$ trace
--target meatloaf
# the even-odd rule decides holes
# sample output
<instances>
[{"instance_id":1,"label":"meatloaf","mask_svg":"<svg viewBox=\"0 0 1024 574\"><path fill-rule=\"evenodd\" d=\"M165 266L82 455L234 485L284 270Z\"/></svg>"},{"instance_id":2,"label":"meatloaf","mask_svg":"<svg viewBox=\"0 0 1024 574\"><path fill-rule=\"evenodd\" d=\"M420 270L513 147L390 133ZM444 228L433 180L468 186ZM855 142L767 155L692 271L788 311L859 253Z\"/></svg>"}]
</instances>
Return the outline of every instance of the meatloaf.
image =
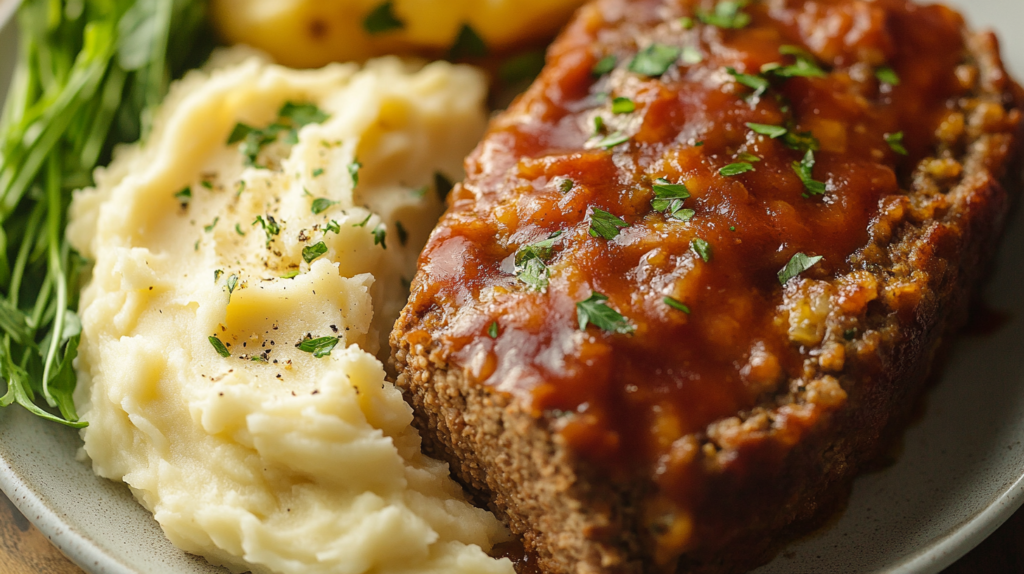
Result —
<instances>
[{"instance_id":1,"label":"meatloaf","mask_svg":"<svg viewBox=\"0 0 1024 574\"><path fill-rule=\"evenodd\" d=\"M532 87L492 122L489 132L466 162L467 179L451 192L448 209L420 258L410 298L392 336L395 368L429 450L451 463L454 475L504 519L549 573L674 572L737 572L762 563L792 527L814 519L844 497L852 477L876 456L885 436L904 422L940 345L965 317L967 302L997 244L1019 177L1022 93L1005 72L994 36L970 32L956 11L899 0L767 0L747 3L686 0L599 0L582 8L548 53L546 67Z\"/></svg>"}]
</instances>

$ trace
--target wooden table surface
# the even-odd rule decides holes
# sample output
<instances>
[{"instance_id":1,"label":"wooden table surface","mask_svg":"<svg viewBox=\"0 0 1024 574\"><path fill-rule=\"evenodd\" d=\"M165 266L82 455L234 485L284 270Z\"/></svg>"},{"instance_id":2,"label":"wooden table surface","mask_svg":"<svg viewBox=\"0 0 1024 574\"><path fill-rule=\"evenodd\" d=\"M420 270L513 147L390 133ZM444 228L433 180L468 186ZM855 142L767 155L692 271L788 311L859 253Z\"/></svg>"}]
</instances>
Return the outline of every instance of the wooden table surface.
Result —
<instances>
[{"instance_id":1,"label":"wooden table surface","mask_svg":"<svg viewBox=\"0 0 1024 574\"><path fill-rule=\"evenodd\" d=\"M83 574L81 570L64 557L15 507L7 498L0 492L0 574ZM980 546L946 570L943 574L1024 574L1024 509L1022 509Z\"/></svg>"}]
</instances>

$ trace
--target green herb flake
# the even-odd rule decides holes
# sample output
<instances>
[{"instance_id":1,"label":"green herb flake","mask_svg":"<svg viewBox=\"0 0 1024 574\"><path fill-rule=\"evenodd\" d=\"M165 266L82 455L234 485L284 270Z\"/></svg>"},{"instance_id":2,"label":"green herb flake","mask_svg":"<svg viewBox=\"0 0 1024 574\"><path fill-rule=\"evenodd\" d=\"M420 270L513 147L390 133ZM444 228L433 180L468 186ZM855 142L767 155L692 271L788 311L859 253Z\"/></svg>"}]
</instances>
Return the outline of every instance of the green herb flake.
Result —
<instances>
[{"instance_id":1,"label":"green herb flake","mask_svg":"<svg viewBox=\"0 0 1024 574\"><path fill-rule=\"evenodd\" d=\"M601 139L594 144L597 146L606 149L610 149L629 141L630 137L622 133L617 131Z\"/></svg>"},{"instance_id":2,"label":"green herb flake","mask_svg":"<svg viewBox=\"0 0 1024 574\"><path fill-rule=\"evenodd\" d=\"M206 188L208 190L213 190L214 186L212 182L208 180L202 180L200 183L202 187Z\"/></svg>"},{"instance_id":3,"label":"green herb flake","mask_svg":"<svg viewBox=\"0 0 1024 574\"><path fill-rule=\"evenodd\" d=\"M534 289L543 292L547 289L550 273L546 264L553 255L553 248L555 244L562 235L562 231L556 231L543 240L522 246L516 251L514 259L515 267L515 273L518 279Z\"/></svg>"},{"instance_id":4,"label":"green herb flake","mask_svg":"<svg viewBox=\"0 0 1024 574\"><path fill-rule=\"evenodd\" d=\"M813 135L810 131L798 133L789 130L782 138L783 143L791 149L804 153L808 151L820 151L820 142Z\"/></svg>"},{"instance_id":5,"label":"green herb flake","mask_svg":"<svg viewBox=\"0 0 1024 574\"><path fill-rule=\"evenodd\" d=\"M475 30L467 24L464 24L460 30L450 50L449 57L452 60L459 60L473 58L481 58L487 56L489 52L487 45Z\"/></svg>"},{"instance_id":6,"label":"green herb flake","mask_svg":"<svg viewBox=\"0 0 1024 574\"><path fill-rule=\"evenodd\" d=\"M812 195L823 195L826 191L826 184L820 181L814 180L812 174L815 160L813 151L808 150L801 161L793 161L792 168L799 177L808 193Z\"/></svg>"},{"instance_id":7,"label":"green herb flake","mask_svg":"<svg viewBox=\"0 0 1024 574\"><path fill-rule=\"evenodd\" d=\"M302 249L302 257L306 263L311 263L328 252L328 248L324 242L321 241L315 244L307 246Z\"/></svg>"},{"instance_id":8,"label":"green herb flake","mask_svg":"<svg viewBox=\"0 0 1024 574\"><path fill-rule=\"evenodd\" d=\"M662 300L664 304L672 308L682 312L686 314L690 314L691 312L690 308L686 305L679 301L671 297L666 296Z\"/></svg>"},{"instance_id":9,"label":"green herb flake","mask_svg":"<svg viewBox=\"0 0 1024 574\"><path fill-rule=\"evenodd\" d=\"M493 321L489 326L487 332L489 336L493 339L497 338L499 334L499 327L497 321Z\"/></svg>"},{"instance_id":10,"label":"green herb flake","mask_svg":"<svg viewBox=\"0 0 1024 574\"><path fill-rule=\"evenodd\" d=\"M209 341L213 347L216 352L222 357L226 358L231 356L231 352L227 348L223 342L216 336L209 336Z\"/></svg>"},{"instance_id":11,"label":"green herb flake","mask_svg":"<svg viewBox=\"0 0 1024 574\"><path fill-rule=\"evenodd\" d=\"M365 18L362 24L364 30L371 35L376 35L404 28L404 22L397 18L393 10L393 2L387 1L374 8Z\"/></svg>"},{"instance_id":12,"label":"green herb flake","mask_svg":"<svg viewBox=\"0 0 1024 574\"><path fill-rule=\"evenodd\" d=\"M766 78L756 75L752 75L738 72L734 67L727 67L726 72L738 83L753 90L755 96L759 96L765 92L770 88L770 83Z\"/></svg>"},{"instance_id":13,"label":"green herb flake","mask_svg":"<svg viewBox=\"0 0 1024 574\"><path fill-rule=\"evenodd\" d=\"M851 341L855 339L858 335L858 331L855 327L844 331L844 337L847 341Z\"/></svg>"},{"instance_id":14,"label":"green herb flake","mask_svg":"<svg viewBox=\"0 0 1024 574\"><path fill-rule=\"evenodd\" d=\"M352 181L353 189L357 186L359 182L359 172L363 165L358 159L354 159L347 167L347 169L351 177Z\"/></svg>"},{"instance_id":15,"label":"green herb flake","mask_svg":"<svg viewBox=\"0 0 1024 574\"><path fill-rule=\"evenodd\" d=\"M340 234L340 224L336 221L332 219L324 226L325 232L332 232L336 234Z\"/></svg>"},{"instance_id":16,"label":"green herb flake","mask_svg":"<svg viewBox=\"0 0 1024 574\"><path fill-rule=\"evenodd\" d=\"M798 46L786 45L779 48L780 54L795 57L796 61L791 65L785 65L778 63L767 64L760 70L765 74L770 74L779 78L805 77L814 78L823 78L828 76L827 72L821 67L813 55Z\"/></svg>"},{"instance_id":17,"label":"green herb flake","mask_svg":"<svg viewBox=\"0 0 1024 574\"><path fill-rule=\"evenodd\" d=\"M280 276L280 278L285 279L291 279L299 275L300 271L296 269L288 272Z\"/></svg>"},{"instance_id":18,"label":"green herb flake","mask_svg":"<svg viewBox=\"0 0 1024 574\"><path fill-rule=\"evenodd\" d=\"M214 269L214 278L215 282L219 281L220 276L222 276L224 272L220 269L216 269L215 271Z\"/></svg>"},{"instance_id":19,"label":"green herb flake","mask_svg":"<svg viewBox=\"0 0 1024 574\"><path fill-rule=\"evenodd\" d=\"M896 71L891 67L885 66L880 68L876 69L875 74L876 78L881 82L893 86L899 86L901 82L900 78Z\"/></svg>"},{"instance_id":20,"label":"green herb flake","mask_svg":"<svg viewBox=\"0 0 1024 574\"><path fill-rule=\"evenodd\" d=\"M299 128L309 124L317 124L322 123L327 120L330 116L318 108L315 104L309 103L297 103L289 101L285 103L279 111L279 117L290 121L292 127Z\"/></svg>"},{"instance_id":21,"label":"green herb flake","mask_svg":"<svg viewBox=\"0 0 1024 574\"><path fill-rule=\"evenodd\" d=\"M236 287L239 279L237 275L233 274L227 278L226 284L229 294L232 294Z\"/></svg>"},{"instance_id":22,"label":"green herb flake","mask_svg":"<svg viewBox=\"0 0 1024 574\"><path fill-rule=\"evenodd\" d=\"M672 217L685 221L691 220L695 212L691 209L683 209L683 202L691 196L684 184L674 184L664 178L660 178L654 181L653 189L655 193L655 198L651 201L652 208L656 211L665 213Z\"/></svg>"},{"instance_id":23,"label":"green herb flake","mask_svg":"<svg viewBox=\"0 0 1024 574\"><path fill-rule=\"evenodd\" d=\"M333 337L329 336L312 339L306 339L295 346L301 351L311 353L316 358L322 358L330 355L331 351L335 348L339 341L339 337Z\"/></svg>"},{"instance_id":24,"label":"green herb flake","mask_svg":"<svg viewBox=\"0 0 1024 574\"><path fill-rule=\"evenodd\" d=\"M236 223L235 228L236 234L237 234L244 237L247 233L241 228L240 223Z\"/></svg>"},{"instance_id":25,"label":"green herb flake","mask_svg":"<svg viewBox=\"0 0 1024 574\"><path fill-rule=\"evenodd\" d=\"M601 237L607 240L614 240L619 234L619 229L628 227L627 223L617 216L599 208L594 207L592 211L589 233L593 238Z\"/></svg>"},{"instance_id":26,"label":"green herb flake","mask_svg":"<svg viewBox=\"0 0 1024 574\"><path fill-rule=\"evenodd\" d=\"M559 186L559 190L562 194L566 194L570 192L575 186L575 182L571 179L566 178L561 182Z\"/></svg>"},{"instance_id":27,"label":"green herb flake","mask_svg":"<svg viewBox=\"0 0 1024 574\"><path fill-rule=\"evenodd\" d=\"M273 216L268 215L266 219L259 215L258 214L252 225L254 226L258 224L261 226L265 233L266 237L266 243L269 247L272 238L280 233L280 227Z\"/></svg>"},{"instance_id":28,"label":"green herb flake","mask_svg":"<svg viewBox=\"0 0 1024 574\"><path fill-rule=\"evenodd\" d=\"M756 155L746 152L738 154L738 158L747 162L754 163L762 161L762 158Z\"/></svg>"},{"instance_id":29,"label":"green herb flake","mask_svg":"<svg viewBox=\"0 0 1024 574\"><path fill-rule=\"evenodd\" d=\"M214 219L211 223L205 226L204 227L204 231L208 233L213 231L219 221L219 216L218 216L214 218Z\"/></svg>"},{"instance_id":30,"label":"green herb flake","mask_svg":"<svg viewBox=\"0 0 1024 574\"><path fill-rule=\"evenodd\" d=\"M383 249L387 249L386 242L386 229L385 225L381 222L372 232L374 239L374 245L381 245Z\"/></svg>"},{"instance_id":31,"label":"green herb flake","mask_svg":"<svg viewBox=\"0 0 1024 574\"><path fill-rule=\"evenodd\" d=\"M636 108L635 104L631 99L624 97L615 97L612 103L612 112L615 114L625 114L634 112Z\"/></svg>"},{"instance_id":32,"label":"green herb flake","mask_svg":"<svg viewBox=\"0 0 1024 574\"><path fill-rule=\"evenodd\" d=\"M191 201L192 195L191 187L186 187L173 195L182 205L186 205Z\"/></svg>"},{"instance_id":33,"label":"green herb flake","mask_svg":"<svg viewBox=\"0 0 1024 574\"><path fill-rule=\"evenodd\" d=\"M599 115L596 115L593 120L593 124L594 128L592 136L598 136L602 134L605 130L605 123L603 117Z\"/></svg>"},{"instance_id":34,"label":"green herb flake","mask_svg":"<svg viewBox=\"0 0 1024 574\"><path fill-rule=\"evenodd\" d=\"M752 131L760 135L766 136L772 139L776 139L785 135L786 135L788 130L784 127L766 124L754 123L747 123L746 126Z\"/></svg>"},{"instance_id":35,"label":"green herb flake","mask_svg":"<svg viewBox=\"0 0 1024 574\"><path fill-rule=\"evenodd\" d=\"M640 51L629 64L629 70L635 73L652 77L657 77L663 75L674 64L681 54L681 49L673 46L655 43Z\"/></svg>"},{"instance_id":36,"label":"green herb flake","mask_svg":"<svg viewBox=\"0 0 1024 574\"><path fill-rule=\"evenodd\" d=\"M904 132L895 132L897 133L887 134L884 137L886 142L895 153L906 156L909 153L904 144Z\"/></svg>"},{"instance_id":37,"label":"green herb flake","mask_svg":"<svg viewBox=\"0 0 1024 574\"><path fill-rule=\"evenodd\" d=\"M601 76L613 71L617 64L617 58L613 55L607 55L599 60L592 69L592 74L595 76Z\"/></svg>"},{"instance_id":38,"label":"green herb flake","mask_svg":"<svg viewBox=\"0 0 1024 574\"><path fill-rule=\"evenodd\" d=\"M231 145L237 143L245 139L251 133L257 131L255 128L246 124L239 122L235 126L229 136L226 144Z\"/></svg>"},{"instance_id":39,"label":"green herb flake","mask_svg":"<svg viewBox=\"0 0 1024 574\"><path fill-rule=\"evenodd\" d=\"M370 220L373 214L372 213L368 213L365 219L363 220L359 223L353 224L352 227L365 227Z\"/></svg>"},{"instance_id":40,"label":"green herb flake","mask_svg":"<svg viewBox=\"0 0 1024 574\"><path fill-rule=\"evenodd\" d=\"M694 147L703 147L705 143L704 141L698 141L694 143Z\"/></svg>"},{"instance_id":41,"label":"green herb flake","mask_svg":"<svg viewBox=\"0 0 1024 574\"><path fill-rule=\"evenodd\" d=\"M790 260L783 269L778 272L778 277L780 284L784 285L791 279L806 271L823 259L823 256L808 256L803 253L796 253Z\"/></svg>"},{"instance_id":42,"label":"green herb flake","mask_svg":"<svg viewBox=\"0 0 1024 574\"><path fill-rule=\"evenodd\" d=\"M693 29L695 25L695 20L691 17L683 17L679 19L680 26L687 30Z\"/></svg>"},{"instance_id":43,"label":"green herb flake","mask_svg":"<svg viewBox=\"0 0 1024 574\"><path fill-rule=\"evenodd\" d=\"M312 177L316 178L320 176L324 173L324 169L322 168L315 168L311 173Z\"/></svg>"},{"instance_id":44,"label":"green herb flake","mask_svg":"<svg viewBox=\"0 0 1024 574\"><path fill-rule=\"evenodd\" d=\"M695 254L697 254L705 263L709 263L712 257L712 247L708 242L700 238L694 238L691 242L691 248Z\"/></svg>"},{"instance_id":45,"label":"green herb flake","mask_svg":"<svg viewBox=\"0 0 1024 574\"><path fill-rule=\"evenodd\" d=\"M395 224L396 231L400 245L404 247L407 243L408 239L408 233L400 221L396 221Z\"/></svg>"},{"instance_id":46,"label":"green herb flake","mask_svg":"<svg viewBox=\"0 0 1024 574\"><path fill-rule=\"evenodd\" d=\"M748 2L741 0L722 0L717 3L713 11L709 11L698 9L696 13L698 19L703 23L725 29L743 29L751 23L751 16L741 10L746 6Z\"/></svg>"},{"instance_id":47,"label":"green herb flake","mask_svg":"<svg viewBox=\"0 0 1024 574\"><path fill-rule=\"evenodd\" d=\"M315 198L311 205L311 211L315 216L325 211L334 205L338 204L338 202L331 200L327 198Z\"/></svg>"},{"instance_id":48,"label":"green herb flake","mask_svg":"<svg viewBox=\"0 0 1024 574\"><path fill-rule=\"evenodd\" d=\"M681 61L687 65L695 65L701 63L704 58L700 50L692 46L683 46L681 54Z\"/></svg>"},{"instance_id":49,"label":"green herb flake","mask_svg":"<svg viewBox=\"0 0 1024 574\"><path fill-rule=\"evenodd\" d=\"M719 171L720 175L728 177L735 176L749 172L755 171L755 167L749 162L736 162L722 167Z\"/></svg>"},{"instance_id":50,"label":"green herb flake","mask_svg":"<svg viewBox=\"0 0 1024 574\"><path fill-rule=\"evenodd\" d=\"M623 334L629 334L635 331L635 327L630 324L623 315L607 305L608 297L593 290L591 295L588 299L576 303L577 315L579 329L586 331L588 323L608 332Z\"/></svg>"}]
</instances>

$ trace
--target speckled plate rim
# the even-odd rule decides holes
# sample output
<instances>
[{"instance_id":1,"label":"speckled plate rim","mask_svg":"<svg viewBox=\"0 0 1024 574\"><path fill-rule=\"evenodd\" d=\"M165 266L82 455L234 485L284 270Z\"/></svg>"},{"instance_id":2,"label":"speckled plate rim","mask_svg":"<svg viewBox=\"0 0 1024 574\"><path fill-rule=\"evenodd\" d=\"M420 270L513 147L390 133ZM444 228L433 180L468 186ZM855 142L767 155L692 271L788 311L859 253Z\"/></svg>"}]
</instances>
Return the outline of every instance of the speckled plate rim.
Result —
<instances>
[{"instance_id":1,"label":"speckled plate rim","mask_svg":"<svg viewBox=\"0 0 1024 574\"><path fill-rule=\"evenodd\" d=\"M68 524L53 505L48 503L25 477L0 456L0 488L12 502L54 545L61 552L77 565L90 574L142 574L103 549L94 538ZM937 574L970 551L992 534L1024 504L1024 474L1002 492L986 507L926 547L878 571L890 574ZM0 0L0 32L6 27L19 3L17 0Z\"/></svg>"}]
</instances>

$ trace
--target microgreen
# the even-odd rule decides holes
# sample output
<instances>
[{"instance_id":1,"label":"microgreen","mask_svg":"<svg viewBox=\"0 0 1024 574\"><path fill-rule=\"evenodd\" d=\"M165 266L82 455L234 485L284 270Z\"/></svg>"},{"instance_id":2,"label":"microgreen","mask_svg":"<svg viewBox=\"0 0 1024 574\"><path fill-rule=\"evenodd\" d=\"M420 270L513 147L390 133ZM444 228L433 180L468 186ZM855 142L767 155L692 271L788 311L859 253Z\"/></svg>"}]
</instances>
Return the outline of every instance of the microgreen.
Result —
<instances>
[{"instance_id":1,"label":"microgreen","mask_svg":"<svg viewBox=\"0 0 1024 574\"><path fill-rule=\"evenodd\" d=\"M629 334L635 331L635 327L628 322L625 317L614 309L607 305L608 297L593 290L591 295L588 299L576 303L578 324L580 330L586 330L587 325L591 324L605 331L622 334Z\"/></svg>"}]
</instances>

